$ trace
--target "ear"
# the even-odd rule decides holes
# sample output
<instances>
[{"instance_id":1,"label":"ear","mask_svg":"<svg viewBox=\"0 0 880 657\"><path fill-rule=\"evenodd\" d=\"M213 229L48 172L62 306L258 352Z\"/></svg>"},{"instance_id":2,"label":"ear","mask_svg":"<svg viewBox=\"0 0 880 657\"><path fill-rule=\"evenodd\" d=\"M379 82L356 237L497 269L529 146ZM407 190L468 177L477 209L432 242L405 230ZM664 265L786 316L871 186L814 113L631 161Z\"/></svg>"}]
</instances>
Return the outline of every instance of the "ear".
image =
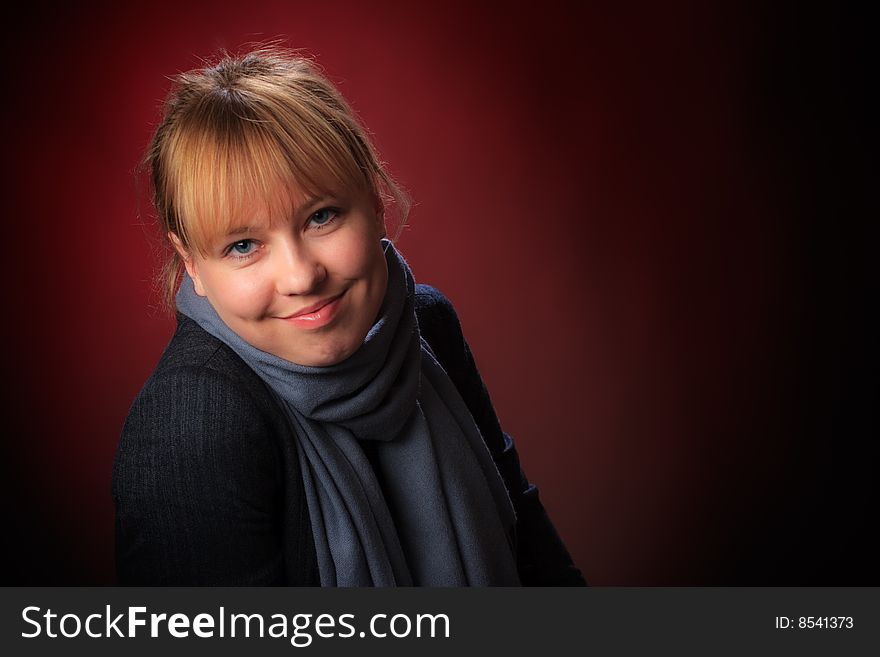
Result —
<instances>
[{"instance_id":1,"label":"ear","mask_svg":"<svg viewBox=\"0 0 880 657\"><path fill-rule=\"evenodd\" d=\"M196 293L201 296L206 296L198 271L197 265L191 253L185 248L177 235L170 231L167 235L185 266L187 273L193 281Z\"/></svg>"}]
</instances>

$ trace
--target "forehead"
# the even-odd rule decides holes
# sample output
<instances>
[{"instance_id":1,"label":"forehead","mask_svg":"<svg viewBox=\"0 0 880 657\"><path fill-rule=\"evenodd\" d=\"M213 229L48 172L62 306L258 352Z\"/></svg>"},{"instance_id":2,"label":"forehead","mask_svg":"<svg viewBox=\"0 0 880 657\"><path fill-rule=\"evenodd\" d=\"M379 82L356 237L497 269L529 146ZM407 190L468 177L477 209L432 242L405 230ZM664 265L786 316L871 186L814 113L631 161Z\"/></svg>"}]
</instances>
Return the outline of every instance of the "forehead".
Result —
<instances>
[{"instance_id":1,"label":"forehead","mask_svg":"<svg viewBox=\"0 0 880 657\"><path fill-rule=\"evenodd\" d=\"M204 242L205 246L217 239L243 233L253 229L266 227L290 221L319 207L324 202L344 196L340 192L328 189L312 190L293 183L279 184L266 194L246 193L226 201L224 211L213 212L206 209L198 213L195 221L198 225L197 231L201 236L200 242Z\"/></svg>"},{"instance_id":2,"label":"forehead","mask_svg":"<svg viewBox=\"0 0 880 657\"><path fill-rule=\"evenodd\" d=\"M178 195L181 223L186 233L187 242L198 250L205 251L218 239L241 232L247 229L287 221L326 199L346 196L342 185L330 176L306 184L297 180L287 170L233 171L227 170L217 175L216 170L206 175L192 178L191 184Z\"/></svg>"},{"instance_id":3,"label":"forehead","mask_svg":"<svg viewBox=\"0 0 880 657\"><path fill-rule=\"evenodd\" d=\"M243 201L238 212L230 216L228 221L219 222L216 227L209 227L219 235L234 235L244 233L251 229L267 227L287 222L320 208L323 203L340 200L342 195L328 191L323 193L311 193L298 189L280 191L272 198Z\"/></svg>"},{"instance_id":4,"label":"forehead","mask_svg":"<svg viewBox=\"0 0 880 657\"><path fill-rule=\"evenodd\" d=\"M204 252L217 237L256 221L271 222L289 218L312 199L337 194L342 190L362 187L364 183L362 172L349 166L349 162L332 157L321 147L314 145L307 150L301 143L288 143L273 133L259 127L252 127L226 139L215 130L202 129L182 131L169 147L169 181L181 236L185 244Z\"/></svg>"}]
</instances>

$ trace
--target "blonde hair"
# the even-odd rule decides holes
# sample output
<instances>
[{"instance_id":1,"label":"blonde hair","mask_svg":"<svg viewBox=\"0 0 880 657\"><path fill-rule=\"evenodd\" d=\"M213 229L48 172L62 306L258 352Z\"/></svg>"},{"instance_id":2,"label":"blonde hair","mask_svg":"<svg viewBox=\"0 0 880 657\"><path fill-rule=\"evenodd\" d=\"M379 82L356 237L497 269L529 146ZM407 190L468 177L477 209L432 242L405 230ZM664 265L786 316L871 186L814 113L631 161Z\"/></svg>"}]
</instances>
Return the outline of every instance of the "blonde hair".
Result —
<instances>
[{"instance_id":1,"label":"blonde hair","mask_svg":"<svg viewBox=\"0 0 880 657\"><path fill-rule=\"evenodd\" d=\"M264 203L277 217L278 203L290 203L290 198L279 198L278 190L297 190L316 197L337 190L371 193L383 209L392 208L397 219L396 236L404 228L410 200L383 167L365 131L342 96L310 60L278 47L263 47L240 56L222 55L217 64L178 75L164 105L162 118L143 161L149 171L154 203L163 235L175 234L186 251L196 250L204 254L212 236L229 230L241 217L242 208L255 201ZM166 256L161 276L164 304L170 309L184 267L181 257L166 238Z\"/></svg>"}]
</instances>

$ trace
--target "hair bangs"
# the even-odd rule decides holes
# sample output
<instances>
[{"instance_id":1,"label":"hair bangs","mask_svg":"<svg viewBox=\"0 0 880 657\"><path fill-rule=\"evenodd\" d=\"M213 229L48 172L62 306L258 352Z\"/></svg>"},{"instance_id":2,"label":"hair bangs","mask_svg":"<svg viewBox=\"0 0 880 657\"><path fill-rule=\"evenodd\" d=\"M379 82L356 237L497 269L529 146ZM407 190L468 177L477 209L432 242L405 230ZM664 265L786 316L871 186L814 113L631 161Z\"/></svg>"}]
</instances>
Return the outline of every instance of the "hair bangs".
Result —
<instances>
[{"instance_id":1,"label":"hair bangs","mask_svg":"<svg viewBox=\"0 0 880 657\"><path fill-rule=\"evenodd\" d=\"M337 194L342 191L363 189L367 183L358 167L330 144L323 143L319 135L302 135L306 139L295 139L284 130L272 129L278 124L243 121L239 129L218 134L216 130L182 131L169 161L177 164L169 167L169 189L178 220L179 236L184 244L206 254L214 239L251 224L255 210L264 213L272 221L288 217L301 202L310 197Z\"/></svg>"}]
</instances>

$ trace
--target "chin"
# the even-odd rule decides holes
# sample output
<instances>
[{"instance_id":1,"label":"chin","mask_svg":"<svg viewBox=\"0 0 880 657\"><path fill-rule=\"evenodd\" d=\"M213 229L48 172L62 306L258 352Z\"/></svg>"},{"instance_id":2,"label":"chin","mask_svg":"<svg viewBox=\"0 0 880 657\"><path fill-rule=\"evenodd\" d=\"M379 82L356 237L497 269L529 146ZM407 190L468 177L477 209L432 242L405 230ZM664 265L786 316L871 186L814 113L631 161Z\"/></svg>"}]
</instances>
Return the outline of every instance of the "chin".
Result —
<instances>
[{"instance_id":1,"label":"chin","mask_svg":"<svg viewBox=\"0 0 880 657\"><path fill-rule=\"evenodd\" d=\"M298 354L300 360L294 361L301 365L312 367L327 367L338 364L348 358L354 353L359 345L354 345L347 343L334 342L330 344L318 346L307 354Z\"/></svg>"}]
</instances>

